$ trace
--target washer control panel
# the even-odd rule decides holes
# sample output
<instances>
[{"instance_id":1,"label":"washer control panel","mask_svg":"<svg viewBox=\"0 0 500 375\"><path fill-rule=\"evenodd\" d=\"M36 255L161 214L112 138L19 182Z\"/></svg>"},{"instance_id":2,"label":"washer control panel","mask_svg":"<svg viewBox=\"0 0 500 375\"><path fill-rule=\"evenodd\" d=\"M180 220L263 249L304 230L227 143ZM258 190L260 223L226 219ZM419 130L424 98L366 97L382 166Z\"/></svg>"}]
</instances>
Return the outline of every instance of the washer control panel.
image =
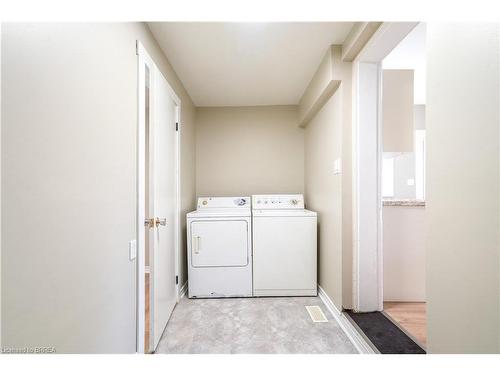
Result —
<instances>
[{"instance_id":1,"label":"washer control panel","mask_svg":"<svg viewBox=\"0 0 500 375\"><path fill-rule=\"evenodd\" d=\"M245 208L249 209L250 207L251 201L250 197L199 197L197 205L198 209L203 209L226 208Z\"/></svg>"},{"instance_id":2,"label":"washer control panel","mask_svg":"<svg viewBox=\"0 0 500 375\"><path fill-rule=\"evenodd\" d=\"M304 209L304 199L302 194L282 194L276 195L271 194L267 195L252 195L252 208L255 209Z\"/></svg>"}]
</instances>

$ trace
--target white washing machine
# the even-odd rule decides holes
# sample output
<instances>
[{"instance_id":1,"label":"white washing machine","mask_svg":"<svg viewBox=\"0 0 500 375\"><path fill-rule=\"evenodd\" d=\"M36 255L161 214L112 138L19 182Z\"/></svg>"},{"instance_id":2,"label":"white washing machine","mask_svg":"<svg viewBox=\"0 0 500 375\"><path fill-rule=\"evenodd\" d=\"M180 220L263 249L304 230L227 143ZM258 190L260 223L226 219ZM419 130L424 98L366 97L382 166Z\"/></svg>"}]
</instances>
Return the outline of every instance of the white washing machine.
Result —
<instances>
[{"instance_id":1,"label":"white washing machine","mask_svg":"<svg viewBox=\"0 0 500 375\"><path fill-rule=\"evenodd\" d=\"M187 214L188 285L188 294L190 298L246 297L252 296L252 266L251 203L250 197L203 197L198 199L197 210Z\"/></svg>"},{"instance_id":2,"label":"white washing machine","mask_svg":"<svg viewBox=\"0 0 500 375\"><path fill-rule=\"evenodd\" d=\"M253 296L317 296L317 213L305 209L303 195L252 195L253 255Z\"/></svg>"}]
</instances>

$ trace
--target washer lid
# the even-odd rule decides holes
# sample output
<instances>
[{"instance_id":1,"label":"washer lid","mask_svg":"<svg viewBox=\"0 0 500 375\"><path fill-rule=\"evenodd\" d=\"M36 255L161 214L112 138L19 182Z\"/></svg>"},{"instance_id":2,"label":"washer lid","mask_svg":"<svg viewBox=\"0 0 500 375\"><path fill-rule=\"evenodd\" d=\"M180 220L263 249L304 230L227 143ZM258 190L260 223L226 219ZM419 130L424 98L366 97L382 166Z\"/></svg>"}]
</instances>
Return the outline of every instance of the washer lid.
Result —
<instances>
[{"instance_id":1,"label":"washer lid","mask_svg":"<svg viewBox=\"0 0 500 375\"><path fill-rule=\"evenodd\" d=\"M275 209L271 210L265 209L263 210L253 210L252 213L253 217L311 217L316 217L317 213L316 212L304 209L281 209L283 210Z\"/></svg>"},{"instance_id":2,"label":"washer lid","mask_svg":"<svg viewBox=\"0 0 500 375\"><path fill-rule=\"evenodd\" d=\"M187 214L187 218L200 218L221 217L251 217L251 210L248 208L230 208L232 209L224 208L218 209L205 209L194 211Z\"/></svg>"}]
</instances>

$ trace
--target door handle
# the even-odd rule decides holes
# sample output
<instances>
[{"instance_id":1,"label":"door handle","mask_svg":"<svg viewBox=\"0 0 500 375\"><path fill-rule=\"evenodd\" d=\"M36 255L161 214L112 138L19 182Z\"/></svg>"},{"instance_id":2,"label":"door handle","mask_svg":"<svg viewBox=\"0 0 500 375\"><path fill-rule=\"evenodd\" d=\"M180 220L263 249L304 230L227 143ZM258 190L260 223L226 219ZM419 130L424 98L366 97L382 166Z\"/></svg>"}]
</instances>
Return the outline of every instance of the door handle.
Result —
<instances>
[{"instance_id":1,"label":"door handle","mask_svg":"<svg viewBox=\"0 0 500 375\"><path fill-rule=\"evenodd\" d=\"M145 219L144 221L144 225L149 228L153 228L155 224L155 220L151 218L152 219Z\"/></svg>"},{"instance_id":2,"label":"door handle","mask_svg":"<svg viewBox=\"0 0 500 375\"><path fill-rule=\"evenodd\" d=\"M195 254L199 254L199 243L200 237L198 236L193 236L192 242L193 246L193 249Z\"/></svg>"},{"instance_id":3,"label":"door handle","mask_svg":"<svg viewBox=\"0 0 500 375\"><path fill-rule=\"evenodd\" d=\"M155 224L157 228L159 225L164 226L166 226L166 218L158 218L158 216L155 220Z\"/></svg>"}]
</instances>

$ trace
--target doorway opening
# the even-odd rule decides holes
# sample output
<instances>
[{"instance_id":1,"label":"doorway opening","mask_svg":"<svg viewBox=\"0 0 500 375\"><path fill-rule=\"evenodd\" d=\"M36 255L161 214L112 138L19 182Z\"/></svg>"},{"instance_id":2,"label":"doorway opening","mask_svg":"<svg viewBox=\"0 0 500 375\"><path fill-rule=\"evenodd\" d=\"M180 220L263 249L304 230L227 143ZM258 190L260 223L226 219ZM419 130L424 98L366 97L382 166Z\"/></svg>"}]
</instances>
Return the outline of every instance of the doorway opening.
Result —
<instances>
[{"instance_id":1,"label":"doorway opening","mask_svg":"<svg viewBox=\"0 0 500 375\"><path fill-rule=\"evenodd\" d=\"M179 299L180 220L180 180L179 176L180 154L180 101L142 45L138 41L137 45L138 65L138 105L137 184L137 353L154 353L172 312Z\"/></svg>"},{"instance_id":2,"label":"doorway opening","mask_svg":"<svg viewBox=\"0 0 500 375\"><path fill-rule=\"evenodd\" d=\"M426 345L425 246L425 145L426 65L426 33L425 24L419 24L382 60L382 148L382 168L381 172L382 200L383 299L384 313L403 329L422 346Z\"/></svg>"},{"instance_id":3,"label":"doorway opening","mask_svg":"<svg viewBox=\"0 0 500 375\"><path fill-rule=\"evenodd\" d=\"M355 231L357 239L354 251L354 295L354 312L380 312L400 329L419 346L425 347L426 337L425 310L425 79L426 56L425 51L425 24L413 23L384 23L356 59L353 66L356 85L354 106L356 155L355 171L356 213Z\"/></svg>"}]
</instances>

